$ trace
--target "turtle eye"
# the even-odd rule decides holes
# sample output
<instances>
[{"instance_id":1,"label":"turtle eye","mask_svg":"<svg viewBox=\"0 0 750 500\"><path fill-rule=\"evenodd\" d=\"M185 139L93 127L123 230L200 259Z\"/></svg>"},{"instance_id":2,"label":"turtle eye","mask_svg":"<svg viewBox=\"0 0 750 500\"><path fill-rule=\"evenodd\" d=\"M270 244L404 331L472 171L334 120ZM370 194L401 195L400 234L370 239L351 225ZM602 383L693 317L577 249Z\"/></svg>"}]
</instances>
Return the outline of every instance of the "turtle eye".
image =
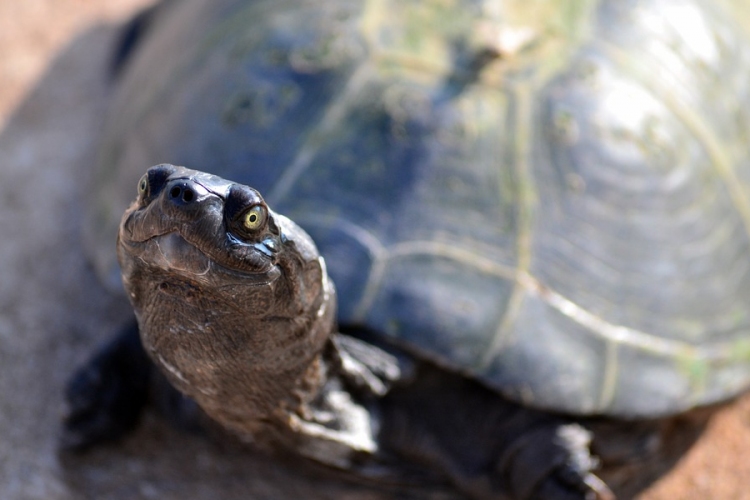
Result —
<instances>
[{"instance_id":1,"label":"turtle eye","mask_svg":"<svg viewBox=\"0 0 750 500\"><path fill-rule=\"evenodd\" d=\"M244 227L249 230L256 230L263 226L266 219L266 211L263 206L259 205L255 205L248 210L242 217L242 222Z\"/></svg>"},{"instance_id":2,"label":"turtle eye","mask_svg":"<svg viewBox=\"0 0 750 500\"><path fill-rule=\"evenodd\" d=\"M143 175L139 181L137 186L138 194L143 197L147 196L149 186L148 173Z\"/></svg>"}]
</instances>

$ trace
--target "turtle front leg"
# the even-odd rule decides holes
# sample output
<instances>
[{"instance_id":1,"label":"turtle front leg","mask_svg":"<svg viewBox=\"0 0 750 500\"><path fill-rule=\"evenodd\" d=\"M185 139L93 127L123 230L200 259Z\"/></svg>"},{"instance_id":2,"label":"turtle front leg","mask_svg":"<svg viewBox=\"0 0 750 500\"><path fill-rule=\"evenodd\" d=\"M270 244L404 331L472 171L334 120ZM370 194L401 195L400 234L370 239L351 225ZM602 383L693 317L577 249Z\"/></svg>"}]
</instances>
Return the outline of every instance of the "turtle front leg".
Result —
<instances>
[{"instance_id":1,"label":"turtle front leg","mask_svg":"<svg viewBox=\"0 0 750 500\"><path fill-rule=\"evenodd\" d=\"M153 366L142 347L136 322L134 320L114 338L93 355L91 359L76 371L67 384L65 395L68 408L64 419L61 440L61 448L68 450L81 450L98 443L117 439L132 430L135 426L148 398L149 382Z\"/></svg>"},{"instance_id":2,"label":"turtle front leg","mask_svg":"<svg viewBox=\"0 0 750 500\"><path fill-rule=\"evenodd\" d=\"M440 370L430 365L419 366L419 375L408 385L394 387L382 401L383 425L379 438L381 447L415 462L420 462L449 476L457 487L472 498L549 499L554 500L615 499L610 490L593 472L599 463L589 452L590 432L562 417L530 409L503 399L493 392L468 379Z\"/></svg>"}]
</instances>

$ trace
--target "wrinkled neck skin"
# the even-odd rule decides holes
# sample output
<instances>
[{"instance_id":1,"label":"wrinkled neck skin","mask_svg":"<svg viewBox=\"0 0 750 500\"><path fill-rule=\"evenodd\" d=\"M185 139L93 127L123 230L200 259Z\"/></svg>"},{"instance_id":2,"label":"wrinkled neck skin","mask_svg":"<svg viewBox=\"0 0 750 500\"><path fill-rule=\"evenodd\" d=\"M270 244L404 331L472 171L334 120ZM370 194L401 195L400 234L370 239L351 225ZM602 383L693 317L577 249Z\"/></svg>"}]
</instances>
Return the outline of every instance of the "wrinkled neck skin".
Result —
<instances>
[{"instance_id":1,"label":"wrinkled neck skin","mask_svg":"<svg viewBox=\"0 0 750 500\"><path fill-rule=\"evenodd\" d=\"M118 251L125 287L134 306L145 350L179 390L196 400L206 413L227 428L243 435L258 435L265 427L292 428L290 421L304 420L326 383L329 363L324 358L329 337L334 327L335 292L325 273L324 264L306 235L291 221L273 214L282 234L281 247L273 254L273 265L262 276L251 279L208 258L194 258L188 265L186 255L191 252L177 236L188 239L182 231L150 240L148 245L132 246L123 242L128 222L123 223Z\"/></svg>"},{"instance_id":2,"label":"wrinkled neck skin","mask_svg":"<svg viewBox=\"0 0 750 500\"><path fill-rule=\"evenodd\" d=\"M310 403L320 396L328 372L324 352L334 326L335 292L326 274L324 262L307 234L290 220L269 210L267 228L243 240L232 234L225 216L235 185L207 174L169 166L159 182L154 194L142 193L124 214L118 239L118 255L124 284L136 313L145 350L178 389L196 400L207 413L224 426L241 434L251 434L266 424L289 428L291 418L305 418ZM169 195L169 190L178 188L192 191L189 203Z\"/></svg>"},{"instance_id":3,"label":"wrinkled neck skin","mask_svg":"<svg viewBox=\"0 0 750 500\"><path fill-rule=\"evenodd\" d=\"M374 396L382 396L399 374L395 361L379 350L334 336L335 294L322 258L310 237L292 221L270 210L257 190L204 173L170 165L151 167L138 184L138 197L123 216L118 238L118 255L123 281L135 310L144 347L175 387L196 401L208 415L228 429L262 444L286 445L311 458L339 467L350 468L356 455L377 453L377 408L365 408L348 390L352 389L369 404Z\"/></svg>"}]
</instances>

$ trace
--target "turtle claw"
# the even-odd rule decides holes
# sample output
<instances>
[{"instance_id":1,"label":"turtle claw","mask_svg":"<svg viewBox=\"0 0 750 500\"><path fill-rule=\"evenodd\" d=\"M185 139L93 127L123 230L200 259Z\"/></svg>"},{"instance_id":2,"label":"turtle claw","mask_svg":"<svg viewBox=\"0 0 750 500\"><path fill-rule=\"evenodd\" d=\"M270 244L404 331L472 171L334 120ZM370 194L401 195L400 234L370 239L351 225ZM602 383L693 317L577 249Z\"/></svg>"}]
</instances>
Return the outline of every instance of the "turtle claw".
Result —
<instances>
[{"instance_id":1,"label":"turtle claw","mask_svg":"<svg viewBox=\"0 0 750 500\"><path fill-rule=\"evenodd\" d=\"M591 473L587 473L584 478L585 483L593 494L595 500L616 500L616 497L612 491L603 480Z\"/></svg>"},{"instance_id":2,"label":"turtle claw","mask_svg":"<svg viewBox=\"0 0 750 500\"><path fill-rule=\"evenodd\" d=\"M559 500L616 500L615 495L601 479L589 471L579 471L569 467L564 467L544 479L540 485L535 488L533 495L527 498L535 498Z\"/></svg>"},{"instance_id":3,"label":"turtle claw","mask_svg":"<svg viewBox=\"0 0 750 500\"><path fill-rule=\"evenodd\" d=\"M614 500L615 496L604 482L591 472L598 466L598 460L589 453L591 433L577 424L559 424L557 425L546 425L519 436L504 454L498 465L497 472L506 478L513 497L521 499L541 498L555 500Z\"/></svg>"},{"instance_id":4,"label":"turtle claw","mask_svg":"<svg viewBox=\"0 0 750 500\"><path fill-rule=\"evenodd\" d=\"M564 479L567 484L582 492L587 500L615 500L615 496L606 484L591 471L599 466L599 460L592 456L589 451L592 437L591 432L576 424L568 424L557 427L555 444L561 450L569 455L564 466L558 471L558 476Z\"/></svg>"},{"instance_id":5,"label":"turtle claw","mask_svg":"<svg viewBox=\"0 0 750 500\"><path fill-rule=\"evenodd\" d=\"M592 474L589 475L599 484L593 487L588 478L582 478L587 485L585 489L578 488L578 487L570 489L569 485L563 486L557 481L551 478L539 486L536 490L532 498L556 500L615 500L615 496L601 480Z\"/></svg>"},{"instance_id":6,"label":"turtle claw","mask_svg":"<svg viewBox=\"0 0 750 500\"><path fill-rule=\"evenodd\" d=\"M65 395L67 410L63 418L63 427L59 444L61 449L67 451L81 451L93 445L119 438L134 428L147 397L149 373L149 362L140 344L137 327L129 326L111 342L103 347L93 358L76 372L67 384Z\"/></svg>"}]
</instances>

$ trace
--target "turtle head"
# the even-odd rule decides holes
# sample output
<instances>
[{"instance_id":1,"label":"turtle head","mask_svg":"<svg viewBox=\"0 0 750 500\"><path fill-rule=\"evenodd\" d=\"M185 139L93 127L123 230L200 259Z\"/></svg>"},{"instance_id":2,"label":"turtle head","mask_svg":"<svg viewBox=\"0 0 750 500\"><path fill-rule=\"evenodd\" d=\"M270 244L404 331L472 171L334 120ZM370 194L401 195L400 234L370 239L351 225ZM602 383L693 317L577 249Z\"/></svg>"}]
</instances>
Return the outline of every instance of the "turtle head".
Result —
<instances>
[{"instance_id":1,"label":"turtle head","mask_svg":"<svg viewBox=\"0 0 750 500\"><path fill-rule=\"evenodd\" d=\"M292 409L313 397L324 376L317 360L333 328L334 294L324 263L310 237L292 221L270 210L257 190L209 174L170 165L161 165L151 168L139 181L137 198L124 213L118 236L118 254L125 288L135 309L145 349L177 388L192 397L212 416L230 427L265 418L282 408Z\"/></svg>"}]
</instances>

